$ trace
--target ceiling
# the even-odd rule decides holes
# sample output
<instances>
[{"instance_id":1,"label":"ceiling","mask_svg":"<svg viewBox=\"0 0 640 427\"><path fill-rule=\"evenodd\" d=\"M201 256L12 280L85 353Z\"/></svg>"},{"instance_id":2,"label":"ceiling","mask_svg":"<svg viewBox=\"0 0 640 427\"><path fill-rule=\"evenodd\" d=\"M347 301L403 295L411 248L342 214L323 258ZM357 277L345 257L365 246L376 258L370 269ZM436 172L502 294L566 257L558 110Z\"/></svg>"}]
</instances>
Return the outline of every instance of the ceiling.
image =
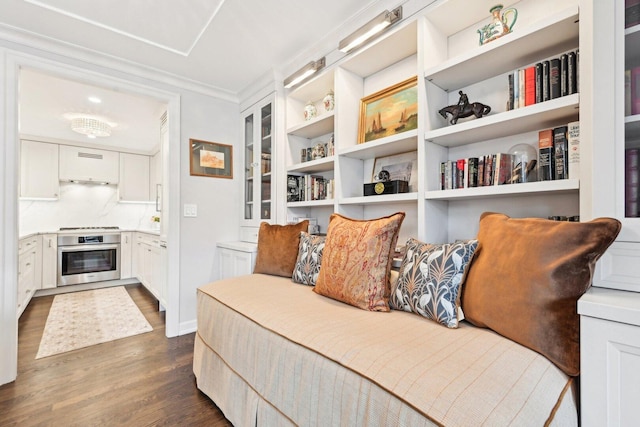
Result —
<instances>
[{"instance_id":1,"label":"ceiling","mask_svg":"<svg viewBox=\"0 0 640 427\"><path fill-rule=\"evenodd\" d=\"M296 69L313 58L309 58L327 34L345 32L345 23L353 18L370 19L384 9L389 0L334 0L312 1L288 0L1 0L0 5L0 29L62 47L70 46L120 60L236 98L253 83L265 77L280 78L284 69L293 62L302 62ZM160 116L166 107L155 100L73 81L31 70L22 70L20 78L20 132L24 135L42 136L91 145L97 145L150 153L157 149ZM90 140L70 130L69 113L90 113L114 124L112 136ZM90 96L99 96L103 101L97 105L86 100Z\"/></svg>"}]
</instances>

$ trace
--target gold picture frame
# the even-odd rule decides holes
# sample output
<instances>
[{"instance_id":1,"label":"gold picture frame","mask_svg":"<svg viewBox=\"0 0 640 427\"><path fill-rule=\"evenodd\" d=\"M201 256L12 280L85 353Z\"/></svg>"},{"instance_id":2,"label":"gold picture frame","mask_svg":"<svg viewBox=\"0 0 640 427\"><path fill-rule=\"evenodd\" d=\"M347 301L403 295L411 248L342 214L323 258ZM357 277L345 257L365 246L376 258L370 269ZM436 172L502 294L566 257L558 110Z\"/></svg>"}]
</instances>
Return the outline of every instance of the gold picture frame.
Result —
<instances>
[{"instance_id":1,"label":"gold picture frame","mask_svg":"<svg viewBox=\"0 0 640 427\"><path fill-rule=\"evenodd\" d=\"M200 176L233 179L233 147L229 145L194 139L189 139L190 153L190 174L193 176Z\"/></svg>"},{"instance_id":2,"label":"gold picture frame","mask_svg":"<svg viewBox=\"0 0 640 427\"><path fill-rule=\"evenodd\" d=\"M369 142L381 138L416 129L418 120L418 108L417 75L406 80L361 99L358 134L358 144Z\"/></svg>"}]
</instances>

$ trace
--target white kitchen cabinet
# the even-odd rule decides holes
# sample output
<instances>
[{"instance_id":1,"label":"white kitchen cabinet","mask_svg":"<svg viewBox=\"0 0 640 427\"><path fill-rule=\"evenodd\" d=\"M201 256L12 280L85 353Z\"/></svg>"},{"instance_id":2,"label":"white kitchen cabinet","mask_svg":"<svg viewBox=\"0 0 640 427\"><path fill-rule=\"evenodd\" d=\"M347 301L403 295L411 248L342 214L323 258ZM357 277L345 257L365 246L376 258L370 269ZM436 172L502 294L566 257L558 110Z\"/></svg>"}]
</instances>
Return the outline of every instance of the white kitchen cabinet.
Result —
<instances>
[{"instance_id":1,"label":"white kitchen cabinet","mask_svg":"<svg viewBox=\"0 0 640 427\"><path fill-rule=\"evenodd\" d=\"M156 210L159 211L159 205L158 207L159 197L161 192L162 176L162 162L161 153L159 150L154 156L150 157L149 190L150 197L149 200L156 203Z\"/></svg>"},{"instance_id":2,"label":"white kitchen cabinet","mask_svg":"<svg viewBox=\"0 0 640 427\"><path fill-rule=\"evenodd\" d=\"M246 242L221 242L217 244L218 253L219 279L223 279L242 275L251 274L255 265L257 250L257 244Z\"/></svg>"},{"instance_id":3,"label":"white kitchen cabinet","mask_svg":"<svg viewBox=\"0 0 640 427\"><path fill-rule=\"evenodd\" d=\"M59 180L58 176L59 150L57 144L46 143L28 140L21 140L20 175L20 198L55 199L59 198Z\"/></svg>"},{"instance_id":4,"label":"white kitchen cabinet","mask_svg":"<svg viewBox=\"0 0 640 427\"><path fill-rule=\"evenodd\" d=\"M41 261L42 269L42 275L41 288L46 289L57 288L57 234L44 234L42 237L42 245L41 249L42 263Z\"/></svg>"},{"instance_id":5,"label":"white kitchen cabinet","mask_svg":"<svg viewBox=\"0 0 640 427\"><path fill-rule=\"evenodd\" d=\"M131 232L121 232L120 255L120 267L121 279L126 279L134 277L132 273L132 257L133 239L132 241L133 233Z\"/></svg>"},{"instance_id":6,"label":"white kitchen cabinet","mask_svg":"<svg viewBox=\"0 0 640 427\"><path fill-rule=\"evenodd\" d=\"M166 284L166 243L160 240L159 236L142 232L136 232L134 252L133 256L135 277L152 293L162 306L166 306L167 285Z\"/></svg>"},{"instance_id":7,"label":"white kitchen cabinet","mask_svg":"<svg viewBox=\"0 0 640 427\"><path fill-rule=\"evenodd\" d=\"M579 300L578 311L581 317L581 387L582 391L581 416L583 426L637 426L640 419L640 335L640 293L593 287Z\"/></svg>"},{"instance_id":8,"label":"white kitchen cabinet","mask_svg":"<svg viewBox=\"0 0 640 427\"><path fill-rule=\"evenodd\" d=\"M17 314L18 319L25 309L36 290L41 287L41 268L40 264L41 260L40 255L41 237L36 235L19 240L18 264Z\"/></svg>"},{"instance_id":9,"label":"white kitchen cabinet","mask_svg":"<svg viewBox=\"0 0 640 427\"><path fill-rule=\"evenodd\" d=\"M119 162L120 176L118 189L119 197L119 201L142 202L146 202L150 200L150 156L126 153L119 153Z\"/></svg>"},{"instance_id":10,"label":"white kitchen cabinet","mask_svg":"<svg viewBox=\"0 0 640 427\"><path fill-rule=\"evenodd\" d=\"M71 181L116 184L119 182L119 153L114 151L99 150L82 147L59 145L59 179L62 181Z\"/></svg>"}]
</instances>

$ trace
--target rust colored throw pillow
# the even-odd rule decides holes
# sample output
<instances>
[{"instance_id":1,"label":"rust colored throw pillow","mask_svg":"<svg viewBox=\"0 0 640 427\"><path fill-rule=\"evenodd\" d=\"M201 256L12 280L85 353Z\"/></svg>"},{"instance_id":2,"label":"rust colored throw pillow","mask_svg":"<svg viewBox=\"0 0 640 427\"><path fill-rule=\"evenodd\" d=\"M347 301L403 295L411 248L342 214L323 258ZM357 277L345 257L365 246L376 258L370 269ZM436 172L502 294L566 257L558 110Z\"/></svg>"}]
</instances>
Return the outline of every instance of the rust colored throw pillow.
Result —
<instances>
[{"instance_id":1,"label":"rust colored throw pillow","mask_svg":"<svg viewBox=\"0 0 640 427\"><path fill-rule=\"evenodd\" d=\"M390 279L391 264L400 228L405 216L403 211L387 217L370 220L357 220L348 218L335 213L331 215L326 237L322 263L314 291L320 294L369 311L389 311Z\"/></svg>"},{"instance_id":2,"label":"rust colored throw pillow","mask_svg":"<svg viewBox=\"0 0 640 427\"><path fill-rule=\"evenodd\" d=\"M478 327L486 327L545 356L568 375L575 376L580 373L579 337L579 317L577 313L577 301L590 286L596 262L615 239L621 228L620 222L611 218L599 218L585 223L553 221L534 218L514 219L502 214L485 213L481 216L478 237L479 244L469 270L462 292L462 307L466 319Z\"/></svg>"},{"instance_id":3,"label":"rust colored throw pillow","mask_svg":"<svg viewBox=\"0 0 640 427\"><path fill-rule=\"evenodd\" d=\"M295 224L285 225L274 225L264 222L261 223L258 236L258 248L254 270L253 272L278 276L291 277L293 272L297 257L300 238L300 232L308 230L308 219Z\"/></svg>"}]
</instances>

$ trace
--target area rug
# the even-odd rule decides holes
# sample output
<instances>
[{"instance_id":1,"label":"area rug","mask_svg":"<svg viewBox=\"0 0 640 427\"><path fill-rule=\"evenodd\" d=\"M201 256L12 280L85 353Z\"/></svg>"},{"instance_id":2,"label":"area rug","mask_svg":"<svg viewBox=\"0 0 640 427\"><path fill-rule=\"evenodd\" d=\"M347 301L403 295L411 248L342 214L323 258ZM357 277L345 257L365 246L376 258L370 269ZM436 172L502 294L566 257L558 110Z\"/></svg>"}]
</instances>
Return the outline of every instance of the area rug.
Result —
<instances>
[{"instance_id":1,"label":"area rug","mask_svg":"<svg viewBox=\"0 0 640 427\"><path fill-rule=\"evenodd\" d=\"M46 323L36 359L70 351L143 333L154 330L129 295L125 288L121 286L66 294L55 295Z\"/></svg>"}]
</instances>

